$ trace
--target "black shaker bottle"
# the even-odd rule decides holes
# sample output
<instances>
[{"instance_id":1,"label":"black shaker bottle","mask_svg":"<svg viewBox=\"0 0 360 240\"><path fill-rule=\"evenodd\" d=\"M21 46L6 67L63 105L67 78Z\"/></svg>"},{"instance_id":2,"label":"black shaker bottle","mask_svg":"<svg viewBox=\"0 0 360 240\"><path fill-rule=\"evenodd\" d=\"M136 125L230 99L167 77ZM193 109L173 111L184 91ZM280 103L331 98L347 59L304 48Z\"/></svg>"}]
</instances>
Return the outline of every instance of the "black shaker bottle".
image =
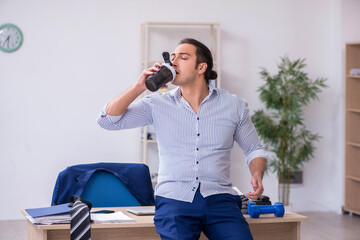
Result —
<instances>
[{"instance_id":1,"label":"black shaker bottle","mask_svg":"<svg viewBox=\"0 0 360 240\"><path fill-rule=\"evenodd\" d=\"M153 92L157 91L158 90L167 83L175 79L176 73L170 61L170 54L167 52L163 52L162 55L164 59L165 63L163 63L161 69L160 67L160 71L154 73L154 75L149 76L145 81L146 88Z\"/></svg>"}]
</instances>

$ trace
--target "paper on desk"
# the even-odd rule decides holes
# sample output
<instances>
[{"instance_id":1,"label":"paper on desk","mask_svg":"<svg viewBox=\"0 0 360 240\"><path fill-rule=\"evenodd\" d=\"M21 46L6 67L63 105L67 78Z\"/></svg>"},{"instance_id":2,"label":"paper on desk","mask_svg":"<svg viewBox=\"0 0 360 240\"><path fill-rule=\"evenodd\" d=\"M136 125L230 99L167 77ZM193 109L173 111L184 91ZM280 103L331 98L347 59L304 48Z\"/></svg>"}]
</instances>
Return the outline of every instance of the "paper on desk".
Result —
<instances>
[{"instance_id":1,"label":"paper on desk","mask_svg":"<svg viewBox=\"0 0 360 240\"><path fill-rule=\"evenodd\" d=\"M39 217L34 218L29 215L26 216L29 220L31 222L34 224L48 225L55 224L70 224L70 214L61 214L57 215L53 215L49 216Z\"/></svg>"},{"instance_id":2,"label":"paper on desk","mask_svg":"<svg viewBox=\"0 0 360 240\"><path fill-rule=\"evenodd\" d=\"M135 220L129 217L120 211L117 212L104 214L92 213L91 214L91 219L96 223L110 223L129 222L135 222ZM46 216L40 217L36 217L34 218L29 215L26 216L29 220L32 223L37 225L41 224L41 225L62 224L70 224L70 214L59 214L57 215Z\"/></svg>"},{"instance_id":3,"label":"paper on desk","mask_svg":"<svg viewBox=\"0 0 360 240\"><path fill-rule=\"evenodd\" d=\"M91 219L96 223L110 223L129 222L135 222L135 220L134 219L129 217L120 211L113 213L100 214L102 213L91 213Z\"/></svg>"},{"instance_id":4,"label":"paper on desk","mask_svg":"<svg viewBox=\"0 0 360 240\"><path fill-rule=\"evenodd\" d=\"M239 196L244 195L236 186L231 187L237 192Z\"/></svg>"}]
</instances>

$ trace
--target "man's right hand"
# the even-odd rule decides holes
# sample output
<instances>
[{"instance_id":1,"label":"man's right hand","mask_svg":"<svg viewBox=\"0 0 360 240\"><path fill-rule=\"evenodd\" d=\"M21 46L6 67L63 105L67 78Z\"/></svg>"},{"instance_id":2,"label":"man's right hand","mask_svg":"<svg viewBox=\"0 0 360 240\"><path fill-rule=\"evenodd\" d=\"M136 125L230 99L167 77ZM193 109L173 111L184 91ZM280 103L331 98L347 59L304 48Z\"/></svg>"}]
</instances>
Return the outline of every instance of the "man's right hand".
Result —
<instances>
[{"instance_id":1,"label":"man's right hand","mask_svg":"<svg viewBox=\"0 0 360 240\"><path fill-rule=\"evenodd\" d=\"M131 103L146 90L145 80L150 76L159 71L159 67L163 67L161 63L155 63L153 66L147 69L143 70L143 71L140 76L136 83L134 84L127 90L123 93L114 98L109 102L107 107L106 109L106 113L112 116L118 116L123 114Z\"/></svg>"},{"instance_id":2,"label":"man's right hand","mask_svg":"<svg viewBox=\"0 0 360 240\"><path fill-rule=\"evenodd\" d=\"M155 63L153 66L147 69L144 69L136 83L137 87L144 90L145 91L146 89L145 80L150 76L154 74L154 73L159 71L162 66L162 64L160 63Z\"/></svg>"}]
</instances>

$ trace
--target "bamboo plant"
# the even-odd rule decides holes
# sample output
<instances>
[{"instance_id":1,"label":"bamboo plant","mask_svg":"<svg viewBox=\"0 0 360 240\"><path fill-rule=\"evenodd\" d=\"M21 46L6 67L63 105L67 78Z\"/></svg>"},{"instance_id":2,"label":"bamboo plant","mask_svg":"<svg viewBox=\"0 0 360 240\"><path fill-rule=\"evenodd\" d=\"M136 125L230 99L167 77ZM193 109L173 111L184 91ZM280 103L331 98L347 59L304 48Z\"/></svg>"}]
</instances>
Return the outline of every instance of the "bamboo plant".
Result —
<instances>
[{"instance_id":1,"label":"bamboo plant","mask_svg":"<svg viewBox=\"0 0 360 240\"><path fill-rule=\"evenodd\" d=\"M267 150L273 153L269 157L269 162L268 167L272 172L276 172L279 180L278 199L286 205L289 205L290 181L291 174L302 167L303 163L309 161L313 156L315 148L314 143L319 140L320 136L307 130L304 124L304 113L302 108L310 103L311 100L319 99L317 95L325 86L325 78L310 79L304 69L306 65L304 59L300 59L292 61L285 55L278 66L278 74L272 75L264 68L260 71L261 79L266 82L259 89L261 101L265 104L265 110L258 110L253 114L252 119L257 131Z\"/></svg>"}]
</instances>

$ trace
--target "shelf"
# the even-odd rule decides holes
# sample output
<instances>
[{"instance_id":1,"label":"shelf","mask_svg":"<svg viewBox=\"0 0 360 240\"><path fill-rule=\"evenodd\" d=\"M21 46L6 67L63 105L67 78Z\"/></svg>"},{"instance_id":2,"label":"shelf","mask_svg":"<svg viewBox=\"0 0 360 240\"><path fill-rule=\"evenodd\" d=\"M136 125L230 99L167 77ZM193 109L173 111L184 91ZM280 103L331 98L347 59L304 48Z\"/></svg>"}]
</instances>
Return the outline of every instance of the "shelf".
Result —
<instances>
[{"instance_id":1,"label":"shelf","mask_svg":"<svg viewBox=\"0 0 360 240\"><path fill-rule=\"evenodd\" d=\"M345 74L346 78L345 85L345 100L346 104L345 119L345 199L344 197L345 203L344 210L351 212L360 212L360 127L360 75L350 75L351 69L360 68L359 62L360 60L360 42L346 43L346 54L345 62L346 61Z\"/></svg>"},{"instance_id":2,"label":"shelf","mask_svg":"<svg viewBox=\"0 0 360 240\"><path fill-rule=\"evenodd\" d=\"M205 27L214 26L218 26L221 24L217 23L184 23L166 22L146 22L148 23L144 23L141 25L154 26L187 26L198 26Z\"/></svg>"},{"instance_id":3,"label":"shelf","mask_svg":"<svg viewBox=\"0 0 360 240\"><path fill-rule=\"evenodd\" d=\"M141 142L150 143L157 143L157 140L143 140L142 138Z\"/></svg>"},{"instance_id":4,"label":"shelf","mask_svg":"<svg viewBox=\"0 0 360 240\"><path fill-rule=\"evenodd\" d=\"M351 208L349 208L345 206L344 209L345 212L349 212L354 213L358 215L360 215L360 210L355 210Z\"/></svg>"},{"instance_id":5,"label":"shelf","mask_svg":"<svg viewBox=\"0 0 360 240\"><path fill-rule=\"evenodd\" d=\"M351 78L360 79L360 75L347 75L348 78Z\"/></svg>"},{"instance_id":6,"label":"shelf","mask_svg":"<svg viewBox=\"0 0 360 240\"><path fill-rule=\"evenodd\" d=\"M360 113L360 109L348 108L347 111L350 112L356 113Z\"/></svg>"},{"instance_id":7,"label":"shelf","mask_svg":"<svg viewBox=\"0 0 360 240\"><path fill-rule=\"evenodd\" d=\"M359 129L360 123L360 114L357 112L347 112L345 120L346 127L345 130L345 141L347 142L360 143L360 127ZM357 107L355 108L351 108L354 109L358 109Z\"/></svg>"},{"instance_id":8,"label":"shelf","mask_svg":"<svg viewBox=\"0 0 360 240\"><path fill-rule=\"evenodd\" d=\"M360 186L360 179L358 178L350 177L346 177L345 186L345 206L347 210L347 211L351 212L360 211L360 190L359 192Z\"/></svg>"},{"instance_id":9,"label":"shelf","mask_svg":"<svg viewBox=\"0 0 360 240\"><path fill-rule=\"evenodd\" d=\"M360 182L360 178L351 176L346 176L347 179L352 180L358 182Z\"/></svg>"},{"instance_id":10,"label":"shelf","mask_svg":"<svg viewBox=\"0 0 360 240\"><path fill-rule=\"evenodd\" d=\"M350 142L346 142L347 145L355 147L359 147L360 149L360 144L358 143Z\"/></svg>"},{"instance_id":11,"label":"shelf","mask_svg":"<svg viewBox=\"0 0 360 240\"><path fill-rule=\"evenodd\" d=\"M360 42L348 42L347 45L351 45L349 46L355 45L356 46L360 45Z\"/></svg>"}]
</instances>

